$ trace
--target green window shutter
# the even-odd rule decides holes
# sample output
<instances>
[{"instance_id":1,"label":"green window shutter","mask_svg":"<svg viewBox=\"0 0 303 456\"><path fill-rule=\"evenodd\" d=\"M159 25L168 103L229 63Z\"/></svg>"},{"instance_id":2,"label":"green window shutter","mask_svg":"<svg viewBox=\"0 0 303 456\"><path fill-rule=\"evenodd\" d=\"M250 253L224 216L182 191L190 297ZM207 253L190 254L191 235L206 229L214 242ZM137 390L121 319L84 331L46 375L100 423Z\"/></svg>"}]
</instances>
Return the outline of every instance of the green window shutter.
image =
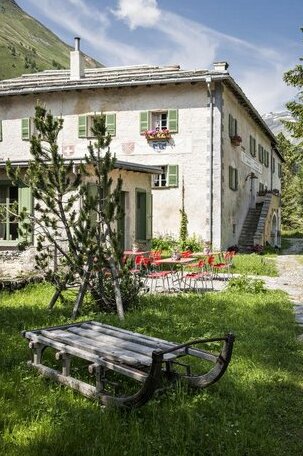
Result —
<instances>
[{"instance_id":1,"label":"green window shutter","mask_svg":"<svg viewBox=\"0 0 303 456\"><path fill-rule=\"evenodd\" d=\"M177 187L178 185L178 165L169 165L168 168L167 179L169 188L170 187Z\"/></svg>"},{"instance_id":2,"label":"green window shutter","mask_svg":"<svg viewBox=\"0 0 303 456\"><path fill-rule=\"evenodd\" d=\"M238 190L238 169L236 169L234 170L235 174L235 190Z\"/></svg>"},{"instance_id":3,"label":"green window shutter","mask_svg":"<svg viewBox=\"0 0 303 456\"><path fill-rule=\"evenodd\" d=\"M250 135L250 153L254 158L256 155L256 142L255 138Z\"/></svg>"},{"instance_id":4,"label":"green window shutter","mask_svg":"<svg viewBox=\"0 0 303 456\"><path fill-rule=\"evenodd\" d=\"M2 120L0 120L0 140L1 142L3 138L2 133Z\"/></svg>"},{"instance_id":5,"label":"green window shutter","mask_svg":"<svg viewBox=\"0 0 303 456\"><path fill-rule=\"evenodd\" d=\"M261 164L262 162L263 164L263 149L261 145L259 143L258 148L258 158Z\"/></svg>"},{"instance_id":6,"label":"green window shutter","mask_svg":"<svg viewBox=\"0 0 303 456\"><path fill-rule=\"evenodd\" d=\"M178 132L178 110L169 110L168 113L168 128L170 132Z\"/></svg>"},{"instance_id":7,"label":"green window shutter","mask_svg":"<svg viewBox=\"0 0 303 456\"><path fill-rule=\"evenodd\" d=\"M142 111L144 112L140 112L140 133L144 133L145 131L149 129L149 112L147 111Z\"/></svg>"},{"instance_id":8,"label":"green window shutter","mask_svg":"<svg viewBox=\"0 0 303 456\"><path fill-rule=\"evenodd\" d=\"M151 192L147 192L146 195L146 239L148 240L152 239L152 196Z\"/></svg>"},{"instance_id":9,"label":"green window shutter","mask_svg":"<svg viewBox=\"0 0 303 456\"><path fill-rule=\"evenodd\" d=\"M30 122L30 118L23 118L21 121L21 136L22 140L30 140L31 134Z\"/></svg>"},{"instance_id":10,"label":"green window shutter","mask_svg":"<svg viewBox=\"0 0 303 456\"><path fill-rule=\"evenodd\" d=\"M237 119L234 119L234 123L233 136L236 136L238 131L237 123Z\"/></svg>"},{"instance_id":11,"label":"green window shutter","mask_svg":"<svg viewBox=\"0 0 303 456\"><path fill-rule=\"evenodd\" d=\"M233 135L233 116L232 118L231 114L229 114L229 136L232 137Z\"/></svg>"},{"instance_id":12,"label":"green window shutter","mask_svg":"<svg viewBox=\"0 0 303 456\"><path fill-rule=\"evenodd\" d=\"M272 161L272 174L276 173L275 172L275 159L273 156Z\"/></svg>"},{"instance_id":13,"label":"green window shutter","mask_svg":"<svg viewBox=\"0 0 303 456\"><path fill-rule=\"evenodd\" d=\"M81 138L86 138L88 135L88 125L87 116L85 115L79 115L78 118L78 137Z\"/></svg>"},{"instance_id":14,"label":"green window shutter","mask_svg":"<svg viewBox=\"0 0 303 456\"><path fill-rule=\"evenodd\" d=\"M146 240L147 218L147 204L146 191L144 190L136 189L136 218L135 216L136 224L136 240L141 241Z\"/></svg>"},{"instance_id":15,"label":"green window shutter","mask_svg":"<svg viewBox=\"0 0 303 456\"><path fill-rule=\"evenodd\" d=\"M107 132L108 133L112 136L115 136L116 134L116 114L106 114L105 124Z\"/></svg>"},{"instance_id":16,"label":"green window shutter","mask_svg":"<svg viewBox=\"0 0 303 456\"><path fill-rule=\"evenodd\" d=\"M31 187L21 186L18 189L18 210L19 214L24 210L22 209L26 209L27 214L32 214L33 210L33 201ZM19 241L23 241L32 242L32 233L27 233L22 236L19 235ZM29 218L26 217L23 222L19 222L19 228L21 228L23 224L24 223L28 223L30 222Z\"/></svg>"},{"instance_id":17,"label":"green window shutter","mask_svg":"<svg viewBox=\"0 0 303 456\"><path fill-rule=\"evenodd\" d=\"M233 175L233 169L230 165L229 168L229 188L232 189L233 189L233 183L232 185Z\"/></svg>"}]
</instances>

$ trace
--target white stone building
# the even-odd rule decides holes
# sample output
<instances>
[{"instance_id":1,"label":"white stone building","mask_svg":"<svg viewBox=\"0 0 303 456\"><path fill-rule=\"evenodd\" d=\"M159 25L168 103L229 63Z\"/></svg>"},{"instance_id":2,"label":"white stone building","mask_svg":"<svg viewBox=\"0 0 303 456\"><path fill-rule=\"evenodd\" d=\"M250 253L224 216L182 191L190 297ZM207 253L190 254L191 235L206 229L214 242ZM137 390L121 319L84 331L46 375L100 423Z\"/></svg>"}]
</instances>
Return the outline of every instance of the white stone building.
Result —
<instances>
[{"instance_id":1,"label":"white stone building","mask_svg":"<svg viewBox=\"0 0 303 456\"><path fill-rule=\"evenodd\" d=\"M29 140L33 130L32 118L37 101L46 105L53 115L64 118L64 126L59 138L59 143L63 155L71 159L81 159L86 152L88 143L92 138L90 127L94 113L105 113L108 130L112 135L111 149L119 161L140 164L149 173L148 166L162 168L162 174L152 176L153 212L153 235L168 234L178 236L183 193L189 233L212 243L214 248L222 249L246 239L248 243L279 243L280 217L280 184L282 158L276 146L276 138L227 70L228 66L225 62L215 63L212 70L182 70L178 66L160 67L147 65L83 70L77 41L76 50L71 53L71 70L46 71L0 82L0 160L3 164L7 158L25 164L29 157ZM125 239L125 247L129 247L134 238L140 241L148 241L149 235L140 221L140 205L146 208L146 200L140 202L140 190L148 191L146 182L137 182L139 167L130 175L137 197L133 199L135 219L131 228L129 219L125 219L125 231L133 233ZM147 138L144 131L156 128L163 132L164 138ZM253 222L249 219L255 211Z\"/></svg>"}]
</instances>

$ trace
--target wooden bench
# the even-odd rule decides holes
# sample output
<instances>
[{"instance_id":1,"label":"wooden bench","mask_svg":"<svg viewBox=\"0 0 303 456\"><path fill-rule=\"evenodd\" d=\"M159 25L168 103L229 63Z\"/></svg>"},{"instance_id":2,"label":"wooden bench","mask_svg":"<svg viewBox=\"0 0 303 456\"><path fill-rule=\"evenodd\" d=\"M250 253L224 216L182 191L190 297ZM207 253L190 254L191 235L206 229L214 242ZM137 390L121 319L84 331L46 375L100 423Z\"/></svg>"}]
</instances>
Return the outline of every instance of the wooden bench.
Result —
<instances>
[{"instance_id":1,"label":"wooden bench","mask_svg":"<svg viewBox=\"0 0 303 456\"><path fill-rule=\"evenodd\" d=\"M234 339L233 333L222 337L196 340L182 344L178 344L92 321L87 321L74 324L25 331L21 333L29 342L29 346L33 353L33 359L28 364L37 369L43 375L75 389L87 397L98 399L104 405L113 404L126 407L139 407L147 402L165 379L169 382L183 377L193 387L204 388L216 382L224 373L227 368L231 358ZM107 375L110 371L124 375L142 384L136 393L123 397L117 397L106 390L107 380ZM89 373L95 375L95 386L71 376L71 361L73 357L82 359L88 362ZM63 363L59 371L42 363L43 352L48 346L56 351L56 359ZM193 374L190 364L185 364L191 357L198 358L201 362L206 361L212 365L206 372L200 375ZM199 349L196 345L210 342L219 342L221 347L220 353Z\"/></svg>"}]
</instances>

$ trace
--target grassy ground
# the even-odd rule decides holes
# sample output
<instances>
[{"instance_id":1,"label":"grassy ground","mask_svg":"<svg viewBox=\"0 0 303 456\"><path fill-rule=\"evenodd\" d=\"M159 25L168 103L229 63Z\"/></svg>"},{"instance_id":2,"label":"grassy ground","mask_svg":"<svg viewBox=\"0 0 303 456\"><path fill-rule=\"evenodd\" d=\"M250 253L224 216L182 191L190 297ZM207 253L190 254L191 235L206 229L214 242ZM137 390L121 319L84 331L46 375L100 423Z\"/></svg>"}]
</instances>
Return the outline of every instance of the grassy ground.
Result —
<instances>
[{"instance_id":1,"label":"grassy ground","mask_svg":"<svg viewBox=\"0 0 303 456\"><path fill-rule=\"evenodd\" d=\"M238 254L234 257L232 270L234 273L247 274L257 275L272 276L277 276L278 274L275 262L276 254L259 255L254 253L252 254Z\"/></svg>"},{"instance_id":2,"label":"grassy ground","mask_svg":"<svg viewBox=\"0 0 303 456\"><path fill-rule=\"evenodd\" d=\"M25 364L30 355L26 341L20 337L20 330L58 324L68 321L69 309L58 308L51 314L44 309L52 291L49 285L37 285L11 294L1 293L0 320L1 335L0 378L0 427L2 435L0 454L21 456L80 456L88 454L92 456L152 456L156 455L195 456L301 456L303 440L303 383L303 347L296 339L297 333L291 304L281 292L269 292L258 294L213 293L202 296L168 296L144 297L140 307L128 313L123 326L129 329L176 341L183 341L202 336L219 335L231 329L236 335L235 349L231 365L221 381L202 392L193 393L182 387L155 398L136 412L101 408L95 403L66 388L40 377ZM84 318L92 318L115 325L122 325L114 315L96 315L91 313Z\"/></svg>"}]
</instances>

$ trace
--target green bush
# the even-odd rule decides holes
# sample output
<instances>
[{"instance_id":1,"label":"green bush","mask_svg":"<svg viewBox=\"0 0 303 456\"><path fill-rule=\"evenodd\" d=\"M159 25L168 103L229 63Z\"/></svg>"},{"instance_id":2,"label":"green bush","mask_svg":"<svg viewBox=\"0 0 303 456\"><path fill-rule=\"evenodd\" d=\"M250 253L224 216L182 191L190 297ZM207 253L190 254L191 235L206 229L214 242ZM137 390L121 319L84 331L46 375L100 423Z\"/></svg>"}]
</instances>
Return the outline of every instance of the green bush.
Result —
<instances>
[{"instance_id":1,"label":"green bush","mask_svg":"<svg viewBox=\"0 0 303 456\"><path fill-rule=\"evenodd\" d=\"M238 277L234 277L228 281L227 291L243 292L257 294L266 292L266 289L264 287L265 283L263 280L250 278L244 275L242 275Z\"/></svg>"}]
</instances>

